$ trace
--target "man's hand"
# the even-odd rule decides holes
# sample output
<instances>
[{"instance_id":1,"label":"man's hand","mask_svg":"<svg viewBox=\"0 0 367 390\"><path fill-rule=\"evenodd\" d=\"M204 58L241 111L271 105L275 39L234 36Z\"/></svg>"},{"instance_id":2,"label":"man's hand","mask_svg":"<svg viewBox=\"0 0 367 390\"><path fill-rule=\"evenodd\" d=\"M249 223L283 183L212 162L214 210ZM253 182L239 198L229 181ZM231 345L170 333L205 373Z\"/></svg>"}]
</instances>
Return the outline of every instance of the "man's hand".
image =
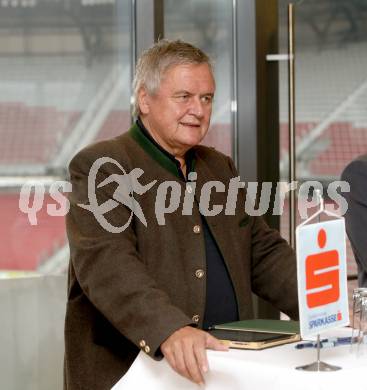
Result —
<instances>
[{"instance_id":1,"label":"man's hand","mask_svg":"<svg viewBox=\"0 0 367 390\"><path fill-rule=\"evenodd\" d=\"M206 332L189 326L186 326L176 331L161 344L161 350L163 354L172 368L181 375L198 384L204 384L203 374L209 370L206 349L211 349L221 351L228 351L228 346L225 345L220 341Z\"/></svg>"}]
</instances>

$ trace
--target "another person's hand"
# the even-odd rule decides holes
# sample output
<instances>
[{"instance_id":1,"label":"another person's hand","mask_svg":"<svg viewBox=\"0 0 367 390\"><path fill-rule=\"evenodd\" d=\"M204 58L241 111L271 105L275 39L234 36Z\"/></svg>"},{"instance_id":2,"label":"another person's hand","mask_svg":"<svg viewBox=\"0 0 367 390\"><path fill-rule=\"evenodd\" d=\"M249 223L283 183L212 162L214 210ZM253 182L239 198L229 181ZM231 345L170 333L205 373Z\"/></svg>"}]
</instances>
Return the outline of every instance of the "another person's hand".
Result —
<instances>
[{"instance_id":1,"label":"another person's hand","mask_svg":"<svg viewBox=\"0 0 367 390\"><path fill-rule=\"evenodd\" d=\"M176 331L161 344L161 350L170 365L177 373L198 384L204 384L204 378L203 374L208 371L209 367L207 358L206 349L211 349L221 351L228 351L228 347L219 340L204 331L188 326L186 326Z\"/></svg>"}]
</instances>

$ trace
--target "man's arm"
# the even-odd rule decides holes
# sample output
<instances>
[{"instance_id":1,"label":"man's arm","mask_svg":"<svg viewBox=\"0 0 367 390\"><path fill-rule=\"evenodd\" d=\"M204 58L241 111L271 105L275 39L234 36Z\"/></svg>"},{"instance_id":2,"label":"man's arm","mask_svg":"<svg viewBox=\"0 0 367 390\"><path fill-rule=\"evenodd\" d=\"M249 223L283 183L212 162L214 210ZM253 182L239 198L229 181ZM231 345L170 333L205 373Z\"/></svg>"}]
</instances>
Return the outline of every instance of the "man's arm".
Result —
<instances>
[{"instance_id":1,"label":"man's arm","mask_svg":"<svg viewBox=\"0 0 367 390\"><path fill-rule=\"evenodd\" d=\"M251 229L252 249L252 264L251 271L252 291L262 298L271 303L277 308L288 315L293 319L298 319L299 315L298 306L297 275L296 260L295 253L289 245L280 235L278 231L270 228L261 217L250 216L249 228ZM232 159L228 158L228 162L234 177L239 176ZM242 188L244 200L246 196L246 192Z\"/></svg>"},{"instance_id":2,"label":"man's arm","mask_svg":"<svg viewBox=\"0 0 367 390\"><path fill-rule=\"evenodd\" d=\"M79 155L70 163L70 176L73 190L70 196L70 210L67 216L67 230L71 252L71 260L76 277L83 291L92 303L108 320L111 324L138 347L143 339L149 348L145 349L150 356L157 358L157 353L162 342L178 329L191 323L191 319L171 303L169 296L157 286L154 280L150 277L137 249L138 244L132 223L122 233L111 233L99 224L92 212L82 208L77 204L89 204L88 193L88 174L93 161L89 161L84 155ZM109 222L116 226L120 226L127 222L130 216L130 210L122 204L104 215ZM111 198L114 188L112 184L95 190L99 205ZM97 178L96 185L108 177L111 172L100 170Z\"/></svg>"},{"instance_id":3,"label":"man's arm","mask_svg":"<svg viewBox=\"0 0 367 390\"><path fill-rule=\"evenodd\" d=\"M345 215L346 221L346 227L347 233L352 245L355 256L360 268L360 280L363 284L367 283L367 242L366 238L367 218L367 161L356 160L349 164L342 174L342 180L347 181L350 185L350 192L344 194L345 197L348 203L348 209ZM361 275L361 270L365 274Z\"/></svg>"},{"instance_id":4,"label":"man's arm","mask_svg":"<svg viewBox=\"0 0 367 390\"><path fill-rule=\"evenodd\" d=\"M228 346L225 345L205 331L187 326L176 331L161 345L161 349L165 357L173 369L181 375L194 382L200 384L204 384L204 375L209 369L206 349L210 349L220 351L228 351Z\"/></svg>"},{"instance_id":5,"label":"man's arm","mask_svg":"<svg viewBox=\"0 0 367 390\"><path fill-rule=\"evenodd\" d=\"M223 344L208 333L191 326L192 320L171 303L170 297L156 285L155 281L150 276L137 250L138 244L132 223L122 233L110 233L102 227L91 212L77 205L80 204L89 204L88 193L88 174L92 162L80 155L70 163L70 174L73 191L70 196L70 211L67 217L67 230L71 252L71 259L77 280L90 301L108 320L122 334L139 347L142 340L149 349L144 349L152 358L158 358L164 355L173 369L180 374L197 383L204 383L203 374L209 369L205 349L228 350ZM128 221L131 211L123 205L119 206L104 215L110 224L120 227ZM115 189L111 184L95 190L99 205L111 199ZM100 170L96 182L96 186L113 173Z\"/></svg>"},{"instance_id":6,"label":"man's arm","mask_svg":"<svg viewBox=\"0 0 367 390\"><path fill-rule=\"evenodd\" d=\"M296 260L294 252L288 244L280 235L276 230L269 228L262 218L256 217L252 217L252 287L254 292L265 300L270 302L281 311L287 314L293 319L298 319L299 315L298 306L297 275Z\"/></svg>"}]
</instances>

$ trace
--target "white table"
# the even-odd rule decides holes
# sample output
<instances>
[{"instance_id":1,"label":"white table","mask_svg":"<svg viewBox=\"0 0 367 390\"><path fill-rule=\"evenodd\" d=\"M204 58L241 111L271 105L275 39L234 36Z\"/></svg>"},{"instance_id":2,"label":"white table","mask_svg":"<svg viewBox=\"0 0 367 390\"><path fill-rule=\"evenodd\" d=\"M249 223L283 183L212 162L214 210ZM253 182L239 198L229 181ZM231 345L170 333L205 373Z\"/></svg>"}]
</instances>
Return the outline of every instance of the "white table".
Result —
<instances>
[{"instance_id":1,"label":"white table","mask_svg":"<svg viewBox=\"0 0 367 390\"><path fill-rule=\"evenodd\" d=\"M205 377L205 389L210 390L288 390L342 390L351 389L367 390L367 348L361 356L351 353L351 346L340 346L321 350L321 360L331 364L342 366L342 370L331 372L307 372L296 370L295 367L316 361L316 349L295 349L295 343L268 349L261 351L237 350L232 349L228 352L208 351L210 370ZM125 376L111 390L134 390L138 389L153 390L197 390L199 387L174 372L165 360L159 362L155 361L141 352ZM341 329L340 330L323 334L322 337L350 335L351 330Z\"/></svg>"}]
</instances>

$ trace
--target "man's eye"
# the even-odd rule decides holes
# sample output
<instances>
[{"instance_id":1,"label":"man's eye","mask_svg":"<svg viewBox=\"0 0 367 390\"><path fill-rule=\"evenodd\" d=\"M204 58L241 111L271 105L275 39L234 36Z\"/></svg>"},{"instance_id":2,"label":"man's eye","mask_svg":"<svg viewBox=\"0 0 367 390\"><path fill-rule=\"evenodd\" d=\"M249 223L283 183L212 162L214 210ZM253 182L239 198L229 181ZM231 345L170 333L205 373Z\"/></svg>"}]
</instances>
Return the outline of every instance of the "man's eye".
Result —
<instances>
[{"instance_id":1,"label":"man's eye","mask_svg":"<svg viewBox=\"0 0 367 390\"><path fill-rule=\"evenodd\" d=\"M213 97L211 96L203 96L202 99L203 102L206 103L211 103L213 101Z\"/></svg>"},{"instance_id":2,"label":"man's eye","mask_svg":"<svg viewBox=\"0 0 367 390\"><path fill-rule=\"evenodd\" d=\"M188 100L189 96L188 94L182 94L184 95L180 95L176 98L178 98L178 100L184 101Z\"/></svg>"}]
</instances>

